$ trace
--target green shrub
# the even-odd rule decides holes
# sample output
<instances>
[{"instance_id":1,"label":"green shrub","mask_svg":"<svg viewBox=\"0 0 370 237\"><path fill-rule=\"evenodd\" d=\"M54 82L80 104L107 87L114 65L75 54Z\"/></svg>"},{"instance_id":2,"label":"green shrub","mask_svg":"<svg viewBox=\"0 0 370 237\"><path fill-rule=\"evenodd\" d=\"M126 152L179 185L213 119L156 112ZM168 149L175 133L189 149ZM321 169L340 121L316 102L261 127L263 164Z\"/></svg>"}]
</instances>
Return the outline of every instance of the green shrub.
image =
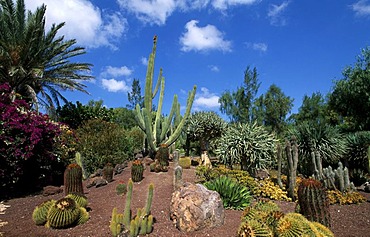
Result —
<instances>
[{"instance_id":1,"label":"green shrub","mask_svg":"<svg viewBox=\"0 0 370 237\"><path fill-rule=\"evenodd\" d=\"M123 162L133 155L134 148L132 145L132 141L125 129L116 124L97 119L95 120L90 120L84 123L81 127L76 130L76 134L78 138L77 150L81 152L81 154L84 158L84 167L89 174L99 168L103 168L105 164L110 163L114 165Z\"/></svg>"},{"instance_id":2,"label":"green shrub","mask_svg":"<svg viewBox=\"0 0 370 237\"><path fill-rule=\"evenodd\" d=\"M220 194L223 204L225 208L232 209L241 210L250 205L252 198L248 189L245 187L234 181L230 178L226 176L221 176L213 180L205 183L204 184L208 189L216 191Z\"/></svg>"}]
</instances>

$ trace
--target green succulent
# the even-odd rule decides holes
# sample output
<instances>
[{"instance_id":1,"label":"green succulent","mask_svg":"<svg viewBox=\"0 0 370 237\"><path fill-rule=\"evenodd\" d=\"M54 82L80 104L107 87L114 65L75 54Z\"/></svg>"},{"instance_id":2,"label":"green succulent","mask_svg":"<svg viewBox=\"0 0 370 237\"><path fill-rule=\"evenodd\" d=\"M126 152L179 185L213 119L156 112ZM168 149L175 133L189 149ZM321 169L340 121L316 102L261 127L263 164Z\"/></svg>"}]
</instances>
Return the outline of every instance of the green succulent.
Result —
<instances>
[{"instance_id":1,"label":"green succulent","mask_svg":"<svg viewBox=\"0 0 370 237\"><path fill-rule=\"evenodd\" d=\"M204 184L208 189L213 190L219 193L223 202L224 207L231 209L241 210L250 205L252 198L251 194L247 188L234 181L230 178L226 176L221 176Z\"/></svg>"},{"instance_id":2,"label":"green succulent","mask_svg":"<svg viewBox=\"0 0 370 237\"><path fill-rule=\"evenodd\" d=\"M80 215L80 208L76 202L71 198L63 198L57 201L56 201L54 205L52 205L48 213L46 226L48 227L59 228L66 228L74 224L78 219Z\"/></svg>"},{"instance_id":3,"label":"green succulent","mask_svg":"<svg viewBox=\"0 0 370 237\"><path fill-rule=\"evenodd\" d=\"M35 208L32 215L32 218L36 225L42 225L46 223L47 219L48 212L50 208L54 203L55 205L55 200L49 200L42 203Z\"/></svg>"}]
</instances>

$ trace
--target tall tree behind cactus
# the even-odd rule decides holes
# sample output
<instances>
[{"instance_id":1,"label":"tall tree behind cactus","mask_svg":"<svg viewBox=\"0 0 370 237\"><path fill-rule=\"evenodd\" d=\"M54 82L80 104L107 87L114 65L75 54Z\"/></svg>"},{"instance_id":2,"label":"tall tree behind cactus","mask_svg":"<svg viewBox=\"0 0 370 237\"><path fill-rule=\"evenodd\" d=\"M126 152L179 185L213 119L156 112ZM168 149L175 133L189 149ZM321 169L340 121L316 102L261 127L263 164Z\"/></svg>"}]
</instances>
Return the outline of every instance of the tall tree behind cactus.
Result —
<instances>
[{"instance_id":1,"label":"tall tree behind cactus","mask_svg":"<svg viewBox=\"0 0 370 237\"><path fill-rule=\"evenodd\" d=\"M171 126L173 119L178 116L180 112L178 109L180 107L177 99L177 95L174 95L172 106L169 116L161 120L164 92L165 79L162 75L162 68L160 70L159 76L153 91L154 60L156 53L156 48L157 38L155 35L154 39L152 52L149 57L145 87L144 106L141 110L139 104L136 105L135 116L140 128L145 132L149 147L152 151L156 151L161 144L165 144L168 146L175 142L179 136L187 118L189 117L190 112L194 99L196 91L196 85L189 93L187 101L186 111L183 118L168 138L166 137ZM152 124L152 109L153 101L160 87L159 99L156 114L155 112L154 124Z\"/></svg>"}]
</instances>

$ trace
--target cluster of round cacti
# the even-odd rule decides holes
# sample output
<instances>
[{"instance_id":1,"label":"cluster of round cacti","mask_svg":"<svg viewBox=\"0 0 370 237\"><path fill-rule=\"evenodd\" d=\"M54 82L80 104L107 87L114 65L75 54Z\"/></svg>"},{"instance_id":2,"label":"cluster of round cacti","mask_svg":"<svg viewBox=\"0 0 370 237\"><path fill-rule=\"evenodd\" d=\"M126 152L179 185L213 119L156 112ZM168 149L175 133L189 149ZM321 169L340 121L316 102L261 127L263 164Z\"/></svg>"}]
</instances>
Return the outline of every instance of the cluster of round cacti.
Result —
<instances>
[{"instance_id":1,"label":"cluster of round cacti","mask_svg":"<svg viewBox=\"0 0 370 237\"><path fill-rule=\"evenodd\" d=\"M330 229L323 225L317 222L311 222L302 215L298 213L288 213L286 214L282 213L277 205L271 201L261 200L244 209L242 216L242 222L237 233L239 237L255 236L268 237L274 237L272 236L281 237L316 236L329 237L334 236Z\"/></svg>"},{"instance_id":2,"label":"cluster of round cacti","mask_svg":"<svg viewBox=\"0 0 370 237\"><path fill-rule=\"evenodd\" d=\"M32 215L32 218L36 225L44 225L49 228L67 228L73 226L82 224L88 221L89 217L89 214L86 209L87 205L87 199L85 196L78 194L68 194L67 196L61 199L57 200L49 200L42 203L35 208Z\"/></svg>"},{"instance_id":3,"label":"cluster of round cacti","mask_svg":"<svg viewBox=\"0 0 370 237\"><path fill-rule=\"evenodd\" d=\"M356 204L361 203L366 201L366 198L359 193L360 192L353 191L345 192L341 192L338 190L330 190L328 191L327 192L330 205L331 204L338 204L342 205L351 204Z\"/></svg>"}]
</instances>

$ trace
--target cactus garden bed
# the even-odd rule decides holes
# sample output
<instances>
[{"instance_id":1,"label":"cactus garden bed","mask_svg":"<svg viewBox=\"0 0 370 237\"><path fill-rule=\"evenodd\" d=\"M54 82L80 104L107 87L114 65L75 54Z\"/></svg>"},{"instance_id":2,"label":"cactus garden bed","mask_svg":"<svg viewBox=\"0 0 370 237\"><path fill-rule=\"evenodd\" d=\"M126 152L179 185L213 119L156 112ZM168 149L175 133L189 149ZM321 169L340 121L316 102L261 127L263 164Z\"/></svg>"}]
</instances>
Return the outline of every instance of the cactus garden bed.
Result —
<instances>
[{"instance_id":1,"label":"cactus garden bed","mask_svg":"<svg viewBox=\"0 0 370 237\"><path fill-rule=\"evenodd\" d=\"M119 212L123 212L124 206L125 196L116 195L116 186L122 181L126 183L130 177L130 169L126 168L123 173L114 177L114 181L105 186L98 188L85 188L85 194L88 198L90 211L90 220L86 223L72 228L64 229L49 229L42 226L36 226L32 219L32 212L37 205L49 199L59 199L63 197L63 193L56 194L51 196L36 195L9 200L3 203L7 208L1 212L0 219L1 223L8 223L4 225L0 225L0 233L7 237L27 236L34 237L63 237L67 236L78 237L111 237L109 225L113 208L116 207ZM153 231L149 236L167 237L178 236L219 236L221 237L236 236L237 230L240 224L240 218L242 211L230 210L226 210L225 217L225 224L220 227L210 229L206 229L188 234L179 232L174 226L169 218L169 207L171 196L173 189L173 170L171 167L167 173L153 173L146 169L144 173L144 179L140 182L134 184L133 192L132 211L145 205L149 183L154 183L154 192L153 203L151 211L156 220ZM332 230L336 236L354 236L358 237L363 236L369 236L370 218L370 194L366 193L360 193L367 198L367 202L357 205L334 205L330 206L330 210L332 221ZM187 182L195 182L195 171L193 167L192 168L183 170L183 179ZM285 213L294 211L295 204L287 202L277 202L281 209Z\"/></svg>"}]
</instances>

